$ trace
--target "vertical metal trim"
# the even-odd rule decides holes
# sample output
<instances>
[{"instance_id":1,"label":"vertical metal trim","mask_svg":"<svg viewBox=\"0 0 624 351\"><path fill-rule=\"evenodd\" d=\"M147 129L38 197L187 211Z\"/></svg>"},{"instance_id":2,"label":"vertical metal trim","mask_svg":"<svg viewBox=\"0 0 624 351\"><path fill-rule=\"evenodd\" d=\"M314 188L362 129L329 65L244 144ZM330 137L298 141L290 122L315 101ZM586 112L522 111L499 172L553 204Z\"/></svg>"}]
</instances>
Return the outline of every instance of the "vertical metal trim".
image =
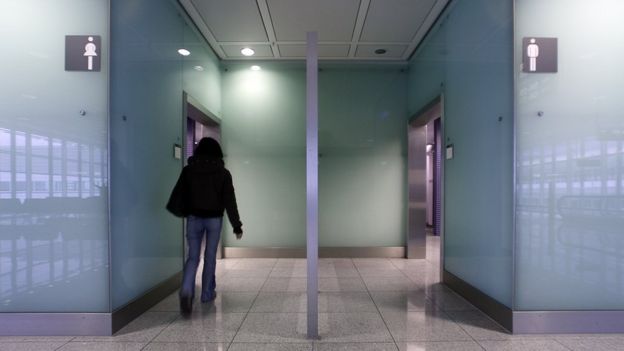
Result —
<instances>
[{"instance_id":1,"label":"vertical metal trim","mask_svg":"<svg viewBox=\"0 0 624 351\"><path fill-rule=\"evenodd\" d=\"M512 182L513 186L512 193L512 249L512 254L511 301L511 307L512 311L516 311L516 281L517 277L516 272L517 268L516 263L517 229L516 231L517 217L517 134L516 130L517 104L517 84L516 71L518 62L516 52L516 0L512 0L512 56L512 65L513 63L512 76L513 91L512 102L512 116L511 120L512 126L513 141L512 162ZM511 331L513 332L513 322Z\"/></svg>"},{"instance_id":2,"label":"vertical metal trim","mask_svg":"<svg viewBox=\"0 0 624 351\"><path fill-rule=\"evenodd\" d=\"M111 89L112 63L111 59L112 55L111 51L112 45L112 4L110 0L108 2L108 35L106 56L107 60L108 68L107 93L107 141L106 169L107 179L107 203L108 249L108 274L109 278L108 285L109 299L108 312L112 312L113 306L113 289L112 287L113 281L112 250L112 224L111 201L111 192L112 188L111 175L111 131L112 129L111 124L112 120L111 115Z\"/></svg>"},{"instance_id":3,"label":"vertical metal trim","mask_svg":"<svg viewBox=\"0 0 624 351\"><path fill-rule=\"evenodd\" d=\"M444 87L442 85L440 95L440 131L442 143L441 147L442 153L440 164L440 173L439 177L440 185L440 194L439 198L441 211L440 218L440 258L439 256L440 264L440 268L439 273L440 281L443 281L444 272L445 252L445 188L445 167L446 159L445 155L446 147L445 112L445 96Z\"/></svg>"},{"instance_id":4,"label":"vertical metal trim","mask_svg":"<svg viewBox=\"0 0 624 351\"><path fill-rule=\"evenodd\" d=\"M318 51L317 47L318 37L317 32L307 32L306 82L307 87L306 94L306 174L306 209L307 265L307 335L309 339L318 339L318 274L317 270L318 260Z\"/></svg>"}]
</instances>

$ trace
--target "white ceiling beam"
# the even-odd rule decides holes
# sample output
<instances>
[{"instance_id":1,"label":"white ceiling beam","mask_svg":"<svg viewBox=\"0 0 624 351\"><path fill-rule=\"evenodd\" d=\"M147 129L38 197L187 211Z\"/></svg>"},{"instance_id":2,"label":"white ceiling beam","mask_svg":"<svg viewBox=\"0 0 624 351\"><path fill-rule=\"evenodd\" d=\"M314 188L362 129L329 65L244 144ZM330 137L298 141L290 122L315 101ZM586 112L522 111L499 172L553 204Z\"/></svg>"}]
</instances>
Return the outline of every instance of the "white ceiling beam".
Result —
<instances>
[{"instance_id":1,"label":"white ceiling beam","mask_svg":"<svg viewBox=\"0 0 624 351\"><path fill-rule=\"evenodd\" d=\"M277 46L277 42L275 33L273 23L271 19L270 11L266 0L257 0L257 3L264 26L270 42L274 57L276 58L280 58L280 54Z\"/></svg>"},{"instance_id":2,"label":"white ceiling beam","mask_svg":"<svg viewBox=\"0 0 624 351\"><path fill-rule=\"evenodd\" d=\"M417 31L411 43L406 50L403 56L403 60L409 60L409 58L420 43L422 41L429 30L434 24L438 17L444 9L449 1L450 0L439 0L434 3L427 16Z\"/></svg>"},{"instance_id":3,"label":"white ceiling beam","mask_svg":"<svg viewBox=\"0 0 624 351\"><path fill-rule=\"evenodd\" d=\"M371 0L361 0L359 9L354 29L349 52L348 57L353 58L355 57L357 45L359 41L364 25L366 17L370 4Z\"/></svg>"},{"instance_id":4,"label":"white ceiling beam","mask_svg":"<svg viewBox=\"0 0 624 351\"><path fill-rule=\"evenodd\" d=\"M180 2L199 30L205 38L209 43L212 48L221 59L225 59L227 56L221 47L212 33L201 15L192 2L192 0L180 0Z\"/></svg>"}]
</instances>

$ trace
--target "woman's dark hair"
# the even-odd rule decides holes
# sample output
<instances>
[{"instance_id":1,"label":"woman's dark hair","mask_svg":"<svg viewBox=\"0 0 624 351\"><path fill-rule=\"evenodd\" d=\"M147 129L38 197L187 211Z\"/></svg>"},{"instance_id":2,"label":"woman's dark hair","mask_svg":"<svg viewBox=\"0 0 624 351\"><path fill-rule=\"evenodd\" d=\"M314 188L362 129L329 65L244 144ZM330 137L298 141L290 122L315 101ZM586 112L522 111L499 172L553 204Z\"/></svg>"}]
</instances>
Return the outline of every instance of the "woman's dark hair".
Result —
<instances>
[{"instance_id":1,"label":"woman's dark hair","mask_svg":"<svg viewBox=\"0 0 624 351\"><path fill-rule=\"evenodd\" d=\"M194 156L200 156L209 158L213 158L222 159L223 157L223 153L221 148L219 144L215 139L208 137L203 137L199 142L193 153Z\"/></svg>"}]
</instances>

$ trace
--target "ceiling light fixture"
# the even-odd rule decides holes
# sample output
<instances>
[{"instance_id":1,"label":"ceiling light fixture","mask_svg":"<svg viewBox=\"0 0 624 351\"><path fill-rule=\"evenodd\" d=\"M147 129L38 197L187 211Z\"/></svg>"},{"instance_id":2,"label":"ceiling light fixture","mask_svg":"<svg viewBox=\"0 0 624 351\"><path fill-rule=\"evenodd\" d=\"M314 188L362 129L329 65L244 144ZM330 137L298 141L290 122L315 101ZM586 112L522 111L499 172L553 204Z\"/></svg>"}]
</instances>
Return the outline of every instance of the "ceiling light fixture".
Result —
<instances>
[{"instance_id":1,"label":"ceiling light fixture","mask_svg":"<svg viewBox=\"0 0 624 351\"><path fill-rule=\"evenodd\" d=\"M194 65L194 69L197 71L204 71L204 67L199 65L195 66Z\"/></svg>"},{"instance_id":2,"label":"ceiling light fixture","mask_svg":"<svg viewBox=\"0 0 624 351\"><path fill-rule=\"evenodd\" d=\"M256 65L252 65L250 69L254 71L258 71L261 70L261 67Z\"/></svg>"},{"instance_id":3,"label":"ceiling light fixture","mask_svg":"<svg viewBox=\"0 0 624 351\"><path fill-rule=\"evenodd\" d=\"M183 48L178 50L178 53L183 56L189 56L191 54L189 50L185 49L184 50Z\"/></svg>"},{"instance_id":4,"label":"ceiling light fixture","mask_svg":"<svg viewBox=\"0 0 624 351\"><path fill-rule=\"evenodd\" d=\"M241 50L241 54L243 54L245 56L253 56L255 53L256 52L252 49L247 47L242 49Z\"/></svg>"},{"instance_id":5,"label":"ceiling light fixture","mask_svg":"<svg viewBox=\"0 0 624 351\"><path fill-rule=\"evenodd\" d=\"M377 49L373 52L375 52L375 54L382 55L386 53L388 51L385 49Z\"/></svg>"}]
</instances>

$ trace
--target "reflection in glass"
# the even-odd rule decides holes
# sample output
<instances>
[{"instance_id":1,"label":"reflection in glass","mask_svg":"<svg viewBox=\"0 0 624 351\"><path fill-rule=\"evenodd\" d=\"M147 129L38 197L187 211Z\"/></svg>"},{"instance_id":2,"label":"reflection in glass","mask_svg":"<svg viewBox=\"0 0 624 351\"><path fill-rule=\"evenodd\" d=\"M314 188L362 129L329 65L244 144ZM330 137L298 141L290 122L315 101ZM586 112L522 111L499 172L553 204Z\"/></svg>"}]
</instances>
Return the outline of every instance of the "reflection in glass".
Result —
<instances>
[{"instance_id":1,"label":"reflection in glass","mask_svg":"<svg viewBox=\"0 0 624 351\"><path fill-rule=\"evenodd\" d=\"M106 151L101 145L57 138L44 135L4 128L0 128L0 249L0 310L14 310L15 305L24 307L23 301L58 294L65 287L80 285L81 274L100 270L106 280L108 242L98 234L107 221L105 208L107 191ZM70 289L61 300L71 302ZM59 304L48 308L62 308L66 311L73 310Z\"/></svg>"}]
</instances>

